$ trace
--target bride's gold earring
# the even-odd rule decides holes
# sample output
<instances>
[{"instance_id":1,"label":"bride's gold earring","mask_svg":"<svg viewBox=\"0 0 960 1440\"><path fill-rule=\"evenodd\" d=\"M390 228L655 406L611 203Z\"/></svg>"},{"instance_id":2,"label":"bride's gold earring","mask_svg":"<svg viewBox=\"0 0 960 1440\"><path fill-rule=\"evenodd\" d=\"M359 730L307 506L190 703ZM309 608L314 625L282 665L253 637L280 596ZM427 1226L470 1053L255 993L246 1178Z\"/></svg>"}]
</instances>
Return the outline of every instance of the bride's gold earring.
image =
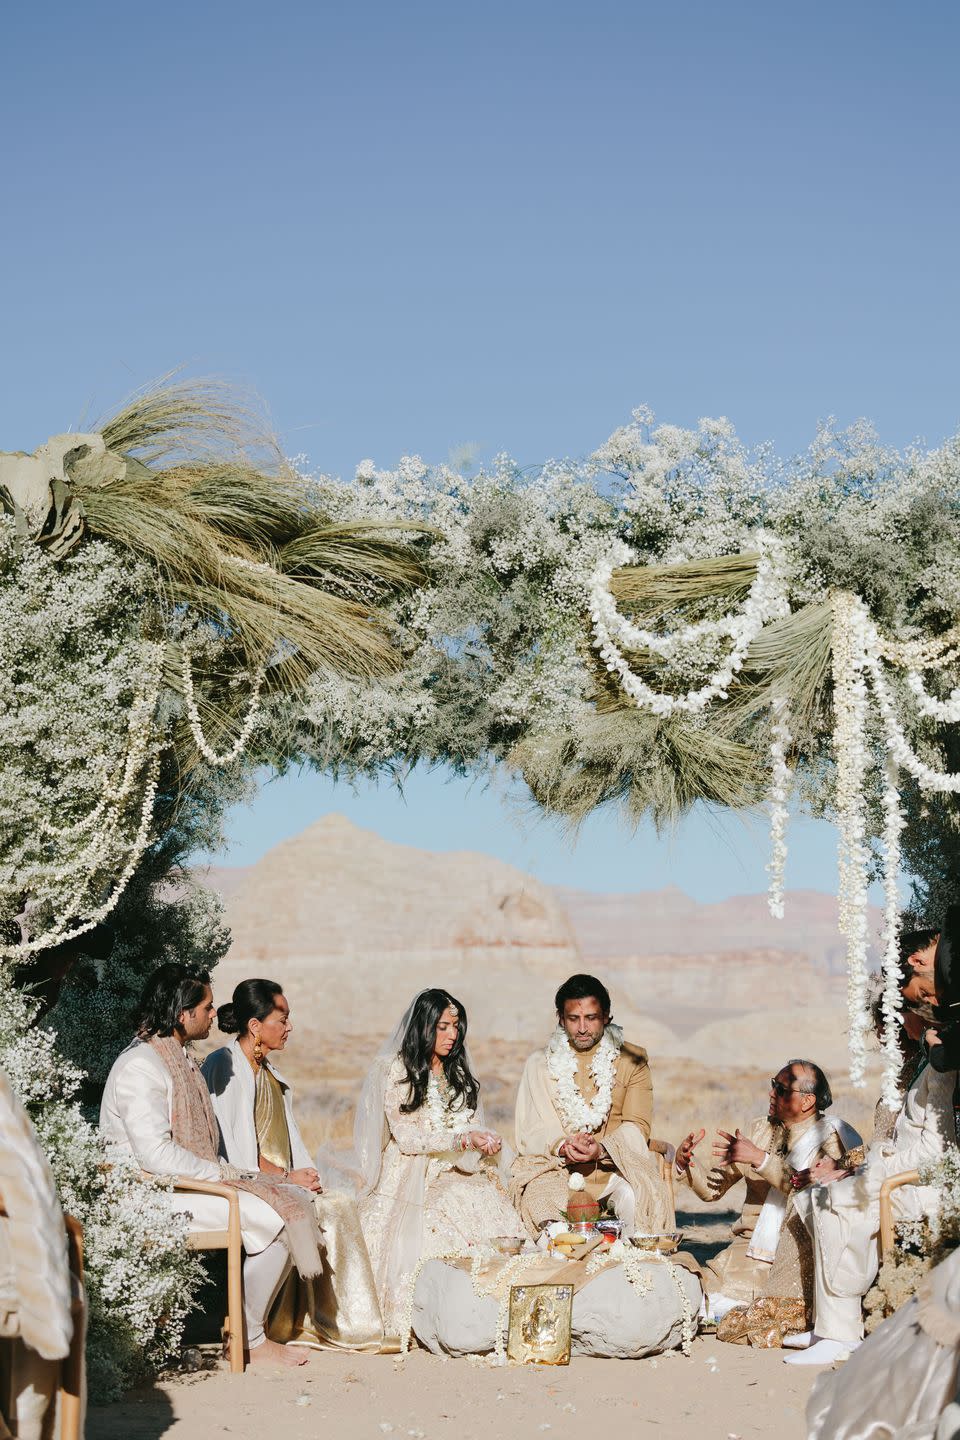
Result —
<instances>
[{"instance_id":1,"label":"bride's gold earring","mask_svg":"<svg viewBox=\"0 0 960 1440\"><path fill-rule=\"evenodd\" d=\"M253 1051L253 1055L255 1060L258 1064L262 1063L263 1055L261 1037L258 1032L255 1036Z\"/></svg>"}]
</instances>

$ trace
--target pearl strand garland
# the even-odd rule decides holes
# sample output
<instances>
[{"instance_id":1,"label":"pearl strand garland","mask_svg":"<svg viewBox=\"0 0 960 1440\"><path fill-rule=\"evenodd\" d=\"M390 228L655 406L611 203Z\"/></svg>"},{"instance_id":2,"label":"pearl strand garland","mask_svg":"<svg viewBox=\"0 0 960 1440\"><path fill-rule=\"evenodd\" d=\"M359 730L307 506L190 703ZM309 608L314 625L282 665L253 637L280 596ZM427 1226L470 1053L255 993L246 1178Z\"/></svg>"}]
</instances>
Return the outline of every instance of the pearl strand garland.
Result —
<instances>
[{"instance_id":1,"label":"pearl strand garland","mask_svg":"<svg viewBox=\"0 0 960 1440\"><path fill-rule=\"evenodd\" d=\"M13 945L0 946L0 959L19 960L30 954L73 940L95 928L114 910L150 843L150 829L159 773L159 750L151 759L141 807L138 829L129 851L127 862L107 900L81 922L69 928L65 928L67 922L64 918L42 937ZM89 882L89 872L84 884L64 907L64 916L72 915L79 906Z\"/></svg>"},{"instance_id":2,"label":"pearl strand garland","mask_svg":"<svg viewBox=\"0 0 960 1440\"><path fill-rule=\"evenodd\" d=\"M900 1040L903 1001L900 989L900 910L898 881L901 865L900 835L904 825L901 809L896 762L888 755L883 796L884 822L884 862L883 883L885 896L882 1010L883 1024L882 1047L884 1058L882 1096L885 1104L893 1110L898 1109L902 1099L898 1084L902 1063Z\"/></svg>"},{"instance_id":3,"label":"pearl strand garland","mask_svg":"<svg viewBox=\"0 0 960 1440\"><path fill-rule=\"evenodd\" d=\"M867 759L864 741L868 704L865 676L865 633L862 610L856 598L842 591L832 596L834 609L833 664L835 728L834 743L837 771L836 792L839 884L838 889L839 928L847 942L849 1043L851 1082L858 1087L865 1085L866 1039L870 1024L867 1002L868 981L867 868L870 856L866 844L866 821L864 787Z\"/></svg>"},{"instance_id":4,"label":"pearl strand garland","mask_svg":"<svg viewBox=\"0 0 960 1440\"><path fill-rule=\"evenodd\" d=\"M243 752L260 714L260 694L265 675L265 667L260 667L254 674L248 711L242 726L230 750L219 754L212 749L203 732L201 718L196 704L190 654L184 646L182 654L181 676L187 717L191 733L198 750L211 765L222 768L234 762Z\"/></svg>"},{"instance_id":5,"label":"pearl strand garland","mask_svg":"<svg viewBox=\"0 0 960 1440\"><path fill-rule=\"evenodd\" d=\"M620 541L594 571L587 591L595 645L609 673L618 675L625 692L638 707L663 718L681 712L699 714L716 698L726 698L730 684L743 665L750 646L766 623L789 615L784 572L786 552L777 536L761 531L756 535L760 554L757 570L741 612L718 621L703 621L666 636L636 627L618 612L610 587L613 570L619 564L630 563L634 556ZM653 689L632 670L619 646L629 649L648 648L668 659L680 648L721 634L731 639L733 645L722 665L701 687L676 696Z\"/></svg>"},{"instance_id":6,"label":"pearl strand garland","mask_svg":"<svg viewBox=\"0 0 960 1440\"><path fill-rule=\"evenodd\" d=\"M769 799L771 826L771 858L766 867L769 874L768 907L772 917L780 919L784 917L784 883L787 854L786 835L789 813L787 804L792 776L786 757L792 738L789 726L789 707L785 698L777 696L772 703L772 719L770 749L771 782Z\"/></svg>"}]
</instances>

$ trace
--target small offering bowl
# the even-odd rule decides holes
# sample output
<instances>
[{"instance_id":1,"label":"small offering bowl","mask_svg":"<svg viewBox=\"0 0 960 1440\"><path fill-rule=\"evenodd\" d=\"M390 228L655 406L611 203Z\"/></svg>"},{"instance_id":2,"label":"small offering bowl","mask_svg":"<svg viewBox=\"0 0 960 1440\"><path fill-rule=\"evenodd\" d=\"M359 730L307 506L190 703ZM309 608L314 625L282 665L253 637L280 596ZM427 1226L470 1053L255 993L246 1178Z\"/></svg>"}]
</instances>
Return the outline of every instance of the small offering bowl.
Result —
<instances>
[{"instance_id":1,"label":"small offering bowl","mask_svg":"<svg viewBox=\"0 0 960 1440\"><path fill-rule=\"evenodd\" d=\"M677 1251L683 1239L683 1232L675 1231L673 1232L661 1232L653 1234L634 1234L631 1238L631 1243L638 1249L653 1251L663 1254L671 1254Z\"/></svg>"},{"instance_id":2,"label":"small offering bowl","mask_svg":"<svg viewBox=\"0 0 960 1440\"><path fill-rule=\"evenodd\" d=\"M505 1257L511 1257L520 1254L524 1243L523 1238L511 1236L498 1236L492 1238L489 1243L496 1253Z\"/></svg>"},{"instance_id":3,"label":"small offering bowl","mask_svg":"<svg viewBox=\"0 0 960 1440\"><path fill-rule=\"evenodd\" d=\"M596 1228L604 1242L611 1244L621 1238L622 1234L622 1222L616 1219L604 1219L596 1222Z\"/></svg>"}]
</instances>

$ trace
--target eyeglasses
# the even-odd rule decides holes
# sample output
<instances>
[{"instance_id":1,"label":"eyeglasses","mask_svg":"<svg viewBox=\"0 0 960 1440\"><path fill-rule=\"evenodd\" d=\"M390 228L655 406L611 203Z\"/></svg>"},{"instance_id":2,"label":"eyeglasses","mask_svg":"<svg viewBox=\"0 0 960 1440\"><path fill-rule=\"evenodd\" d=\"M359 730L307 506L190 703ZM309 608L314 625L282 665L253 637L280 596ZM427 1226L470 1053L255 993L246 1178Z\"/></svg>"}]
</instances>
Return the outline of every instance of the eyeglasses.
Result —
<instances>
[{"instance_id":1,"label":"eyeglasses","mask_svg":"<svg viewBox=\"0 0 960 1440\"><path fill-rule=\"evenodd\" d=\"M794 1085L786 1086L776 1078L772 1078L770 1082L770 1088L779 1098L783 1098L792 1093L808 1093L803 1091L803 1087Z\"/></svg>"}]
</instances>

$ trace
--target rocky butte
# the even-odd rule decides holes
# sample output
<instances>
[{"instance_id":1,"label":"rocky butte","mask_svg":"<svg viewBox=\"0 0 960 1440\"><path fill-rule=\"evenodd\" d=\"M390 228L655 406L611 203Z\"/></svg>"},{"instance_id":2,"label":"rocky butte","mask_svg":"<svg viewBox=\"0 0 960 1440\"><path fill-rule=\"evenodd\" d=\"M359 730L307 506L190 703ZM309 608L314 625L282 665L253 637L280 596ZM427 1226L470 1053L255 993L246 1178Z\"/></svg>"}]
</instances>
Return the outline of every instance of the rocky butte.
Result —
<instances>
[{"instance_id":1,"label":"rocky butte","mask_svg":"<svg viewBox=\"0 0 960 1440\"><path fill-rule=\"evenodd\" d=\"M550 994L576 968L597 968L616 996L616 1013L633 1035L661 1055L710 1057L719 1065L754 1062L769 1065L766 1052L797 1048L797 1008L804 1009L801 1031L815 1036L822 1064L845 1064L843 983L837 971L842 957L833 897L808 892L790 893L784 922L771 919L763 896L736 897L715 905L700 905L676 889L617 896L553 889L500 860L469 852L434 853L391 843L333 813L273 849L252 867L210 870L206 881L224 894L234 945L218 973L218 993L250 974L266 974L282 982L301 1021L316 1025L318 1000L352 1017L349 1029L383 1036L421 986L443 984L466 1003L473 1033L514 1041L539 1036L550 1024Z\"/></svg>"}]
</instances>

